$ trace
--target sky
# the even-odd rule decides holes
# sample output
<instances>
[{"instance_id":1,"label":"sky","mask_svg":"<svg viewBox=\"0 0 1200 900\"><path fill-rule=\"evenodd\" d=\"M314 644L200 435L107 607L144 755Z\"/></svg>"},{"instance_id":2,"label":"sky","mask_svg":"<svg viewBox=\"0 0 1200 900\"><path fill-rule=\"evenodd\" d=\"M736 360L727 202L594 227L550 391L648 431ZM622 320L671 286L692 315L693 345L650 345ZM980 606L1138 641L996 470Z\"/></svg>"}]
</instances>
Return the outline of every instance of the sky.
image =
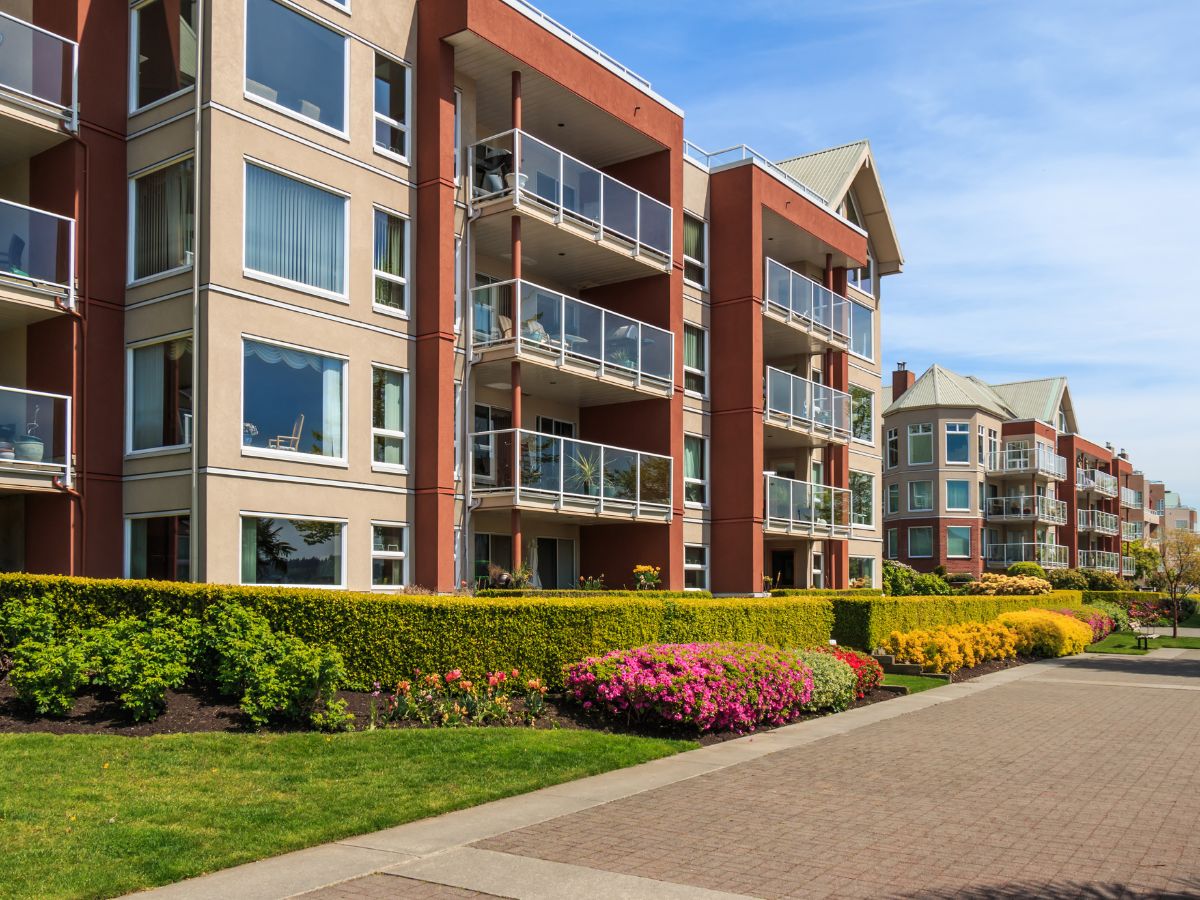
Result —
<instances>
[{"instance_id":1,"label":"sky","mask_svg":"<svg viewBox=\"0 0 1200 900\"><path fill-rule=\"evenodd\" d=\"M1200 4L1193 0L862 0L534 0L540 8L651 81L656 91L684 109L686 137L709 151L744 143L776 160L868 137L906 260L904 273L883 280L884 383L899 359L919 374L934 362L994 382L1067 375L1081 432L1090 439L1128 449L1135 466L1200 505L1200 380L1194 354L1200 352L1194 269L1200 246L1195 212L1200 206Z\"/></svg>"}]
</instances>

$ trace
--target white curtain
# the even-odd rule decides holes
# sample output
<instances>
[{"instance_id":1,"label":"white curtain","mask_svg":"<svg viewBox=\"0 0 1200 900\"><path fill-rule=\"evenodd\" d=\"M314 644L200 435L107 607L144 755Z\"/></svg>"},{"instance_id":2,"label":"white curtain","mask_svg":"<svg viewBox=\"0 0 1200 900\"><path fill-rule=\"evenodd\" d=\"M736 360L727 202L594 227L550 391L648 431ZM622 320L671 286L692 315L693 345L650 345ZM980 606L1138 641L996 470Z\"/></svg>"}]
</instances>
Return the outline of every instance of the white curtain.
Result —
<instances>
[{"instance_id":1,"label":"white curtain","mask_svg":"<svg viewBox=\"0 0 1200 900\"><path fill-rule=\"evenodd\" d=\"M342 362L322 357L322 455L336 457L342 457L342 401L343 397L342 386Z\"/></svg>"},{"instance_id":2,"label":"white curtain","mask_svg":"<svg viewBox=\"0 0 1200 900\"><path fill-rule=\"evenodd\" d=\"M342 197L248 163L246 170L245 258L248 268L324 290L340 294L345 292L345 239L346 199Z\"/></svg>"}]
</instances>

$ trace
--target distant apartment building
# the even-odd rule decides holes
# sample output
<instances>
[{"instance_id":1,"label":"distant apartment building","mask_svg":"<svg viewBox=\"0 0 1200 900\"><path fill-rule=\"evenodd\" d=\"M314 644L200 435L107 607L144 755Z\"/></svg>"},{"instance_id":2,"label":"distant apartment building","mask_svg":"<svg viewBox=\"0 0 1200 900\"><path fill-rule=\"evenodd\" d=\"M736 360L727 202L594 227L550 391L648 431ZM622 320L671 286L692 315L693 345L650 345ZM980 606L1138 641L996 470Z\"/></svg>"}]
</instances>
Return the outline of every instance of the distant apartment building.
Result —
<instances>
[{"instance_id":1,"label":"distant apartment building","mask_svg":"<svg viewBox=\"0 0 1200 900\"><path fill-rule=\"evenodd\" d=\"M1134 560L1122 551L1125 543L1141 539L1158 524L1143 474L1134 470L1125 452L1085 439L1079 432L1067 380L1061 377L994 385L935 365L918 378L901 364L892 381L893 402L885 411L884 507L886 555L927 572L937 567L974 575L1003 570L1015 562L1035 562L1047 568L1092 568L1133 577Z\"/></svg>"},{"instance_id":2,"label":"distant apartment building","mask_svg":"<svg viewBox=\"0 0 1200 900\"><path fill-rule=\"evenodd\" d=\"M1200 532L1200 524L1197 509L1184 503L1181 496L1176 492L1167 490L1164 482L1150 482L1149 487L1149 495L1153 506L1160 519L1160 532L1177 531Z\"/></svg>"},{"instance_id":3,"label":"distant apartment building","mask_svg":"<svg viewBox=\"0 0 1200 900\"><path fill-rule=\"evenodd\" d=\"M865 141L774 163L743 146L711 155L684 141L684 113L627 67L522 0L140 0L130 3L0 1L0 570L387 590L414 583L440 591L526 565L542 587L572 587L583 574L622 584L636 563L660 565L664 586L737 593L778 585L879 584L883 531L876 512L881 478L880 282L903 264L874 160Z\"/></svg>"}]
</instances>

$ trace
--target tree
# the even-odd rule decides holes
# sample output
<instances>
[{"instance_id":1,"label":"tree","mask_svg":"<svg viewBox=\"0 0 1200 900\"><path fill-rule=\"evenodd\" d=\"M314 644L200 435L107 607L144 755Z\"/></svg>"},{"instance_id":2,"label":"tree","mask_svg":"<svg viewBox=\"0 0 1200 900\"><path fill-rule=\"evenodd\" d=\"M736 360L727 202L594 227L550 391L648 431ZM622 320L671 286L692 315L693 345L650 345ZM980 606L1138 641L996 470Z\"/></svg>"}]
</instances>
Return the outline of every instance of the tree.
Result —
<instances>
[{"instance_id":1,"label":"tree","mask_svg":"<svg viewBox=\"0 0 1200 900\"><path fill-rule=\"evenodd\" d=\"M1192 592L1200 589L1200 534L1179 530L1168 530L1161 541L1160 561L1156 579L1160 588L1167 593L1172 612L1173 637L1178 637L1178 625L1182 600Z\"/></svg>"},{"instance_id":2,"label":"tree","mask_svg":"<svg viewBox=\"0 0 1200 900\"><path fill-rule=\"evenodd\" d=\"M1136 577L1140 580L1148 581L1153 579L1159 570L1161 562L1161 557L1158 550L1142 541L1133 541L1125 544L1125 555L1134 557L1136 569Z\"/></svg>"}]
</instances>

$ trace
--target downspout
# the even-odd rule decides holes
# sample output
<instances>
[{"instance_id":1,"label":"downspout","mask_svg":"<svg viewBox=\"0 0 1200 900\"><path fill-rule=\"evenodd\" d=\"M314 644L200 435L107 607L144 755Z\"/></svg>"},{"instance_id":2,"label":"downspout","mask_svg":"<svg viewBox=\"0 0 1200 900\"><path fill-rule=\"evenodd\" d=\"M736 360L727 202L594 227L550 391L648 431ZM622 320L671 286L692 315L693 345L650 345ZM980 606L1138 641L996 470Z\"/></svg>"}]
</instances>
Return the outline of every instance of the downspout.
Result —
<instances>
[{"instance_id":1,"label":"downspout","mask_svg":"<svg viewBox=\"0 0 1200 900\"><path fill-rule=\"evenodd\" d=\"M199 468L201 389L200 288L202 232L201 228L202 214L203 130L202 121L206 50L206 12L204 0L197 0L197 51L194 103L193 210L192 315L192 415L189 530L189 581L199 581L199 552L204 543L200 539L199 516Z\"/></svg>"}]
</instances>

